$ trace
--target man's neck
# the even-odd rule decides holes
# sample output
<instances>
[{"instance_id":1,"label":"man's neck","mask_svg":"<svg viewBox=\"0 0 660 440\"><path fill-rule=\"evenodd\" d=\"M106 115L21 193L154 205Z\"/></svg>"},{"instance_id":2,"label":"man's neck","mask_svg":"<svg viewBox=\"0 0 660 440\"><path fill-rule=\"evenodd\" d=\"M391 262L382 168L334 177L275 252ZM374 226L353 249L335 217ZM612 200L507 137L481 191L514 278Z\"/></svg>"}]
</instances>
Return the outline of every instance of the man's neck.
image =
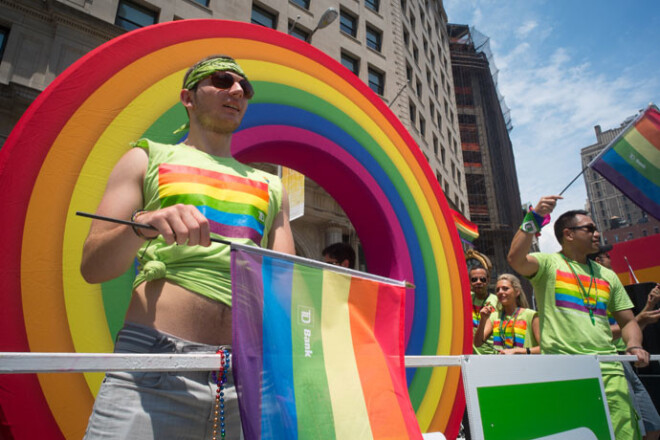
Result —
<instances>
[{"instance_id":1,"label":"man's neck","mask_svg":"<svg viewBox=\"0 0 660 440\"><path fill-rule=\"evenodd\" d=\"M206 130L197 130L191 129L188 138L183 142L187 145L214 156L221 157L232 157L231 152L231 144L232 134L218 133Z\"/></svg>"},{"instance_id":2,"label":"man's neck","mask_svg":"<svg viewBox=\"0 0 660 440\"><path fill-rule=\"evenodd\" d=\"M569 248L563 247L561 251L562 254L569 259L573 260L579 263L586 264L587 262L587 255Z\"/></svg>"},{"instance_id":3,"label":"man's neck","mask_svg":"<svg viewBox=\"0 0 660 440\"><path fill-rule=\"evenodd\" d=\"M475 291L474 293L475 293L476 298L482 300L487 298L489 294L487 290L487 289L483 291L485 292L480 293Z\"/></svg>"}]
</instances>

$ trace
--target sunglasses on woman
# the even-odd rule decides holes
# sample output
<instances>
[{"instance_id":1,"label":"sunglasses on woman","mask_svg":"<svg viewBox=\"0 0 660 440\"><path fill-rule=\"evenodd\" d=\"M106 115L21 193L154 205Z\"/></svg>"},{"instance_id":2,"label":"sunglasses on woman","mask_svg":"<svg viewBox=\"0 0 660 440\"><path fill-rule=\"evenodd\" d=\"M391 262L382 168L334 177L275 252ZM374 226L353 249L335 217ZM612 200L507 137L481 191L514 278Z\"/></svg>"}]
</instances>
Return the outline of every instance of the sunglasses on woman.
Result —
<instances>
[{"instance_id":1,"label":"sunglasses on woman","mask_svg":"<svg viewBox=\"0 0 660 440\"><path fill-rule=\"evenodd\" d=\"M249 100L254 96L254 90L250 83L247 79L241 78L237 78L233 75L228 72L224 71L217 71L210 75L211 82L213 86L219 89L230 89L236 81L238 82L242 89L245 97Z\"/></svg>"}]
</instances>

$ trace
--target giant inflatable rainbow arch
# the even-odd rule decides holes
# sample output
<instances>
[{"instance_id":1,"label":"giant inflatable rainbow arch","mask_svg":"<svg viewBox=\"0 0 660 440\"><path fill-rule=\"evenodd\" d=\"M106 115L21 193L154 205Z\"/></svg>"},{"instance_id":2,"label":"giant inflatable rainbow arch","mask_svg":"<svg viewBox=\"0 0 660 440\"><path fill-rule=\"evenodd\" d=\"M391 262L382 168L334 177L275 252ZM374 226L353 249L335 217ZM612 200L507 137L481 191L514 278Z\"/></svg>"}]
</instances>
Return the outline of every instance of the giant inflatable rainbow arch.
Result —
<instances>
[{"instance_id":1,"label":"giant inflatable rainbow arch","mask_svg":"<svg viewBox=\"0 0 660 440\"><path fill-rule=\"evenodd\" d=\"M249 24L215 20L187 20L156 25L126 34L92 51L60 75L28 109L0 151L0 190L3 194L0 311L1 350L23 352L112 352L113 338L121 324L130 291L131 274L102 285L87 285L79 273L82 246L90 221L75 215L75 211L95 212L112 167L134 139L146 136L158 141L177 142L172 131L187 119L177 97L185 69L200 59L214 53L227 53L239 61L257 90L232 146L235 157L244 161L271 162L298 170L321 185L344 209L362 242L368 267L371 273L409 281L417 287L407 294L406 354L453 355L471 352L468 285L461 245L447 202L421 151L398 119L375 93L343 66L310 45L282 33ZM0 376L0 405L17 438L81 438L103 374L58 374ZM456 437L464 405L459 367L408 369L409 395L423 431L443 431L448 438Z\"/></svg>"}]
</instances>

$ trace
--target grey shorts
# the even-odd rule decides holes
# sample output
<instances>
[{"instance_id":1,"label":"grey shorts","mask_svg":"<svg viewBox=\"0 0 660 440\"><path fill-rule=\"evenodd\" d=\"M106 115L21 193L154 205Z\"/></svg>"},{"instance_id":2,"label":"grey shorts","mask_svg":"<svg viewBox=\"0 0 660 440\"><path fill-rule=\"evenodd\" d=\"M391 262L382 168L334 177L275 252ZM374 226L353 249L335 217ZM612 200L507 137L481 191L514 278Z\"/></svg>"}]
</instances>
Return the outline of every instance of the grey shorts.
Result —
<instances>
[{"instance_id":1,"label":"grey shorts","mask_svg":"<svg viewBox=\"0 0 660 440\"><path fill-rule=\"evenodd\" d=\"M642 434L660 430L660 417L648 393L638 376L634 371L630 362L622 362L626 379L628 380L632 402L637 412L641 418L641 422L640 427L643 427Z\"/></svg>"},{"instance_id":2,"label":"grey shorts","mask_svg":"<svg viewBox=\"0 0 660 440\"><path fill-rule=\"evenodd\" d=\"M216 385L213 372L108 372L98 393L84 439L213 439ZM190 342L145 326L128 323L118 332L114 353L184 353L188 352L215 353L220 347ZM232 439L237 440L242 439L237 397L231 372L224 386L226 440ZM220 419L216 438L220 439Z\"/></svg>"}]
</instances>

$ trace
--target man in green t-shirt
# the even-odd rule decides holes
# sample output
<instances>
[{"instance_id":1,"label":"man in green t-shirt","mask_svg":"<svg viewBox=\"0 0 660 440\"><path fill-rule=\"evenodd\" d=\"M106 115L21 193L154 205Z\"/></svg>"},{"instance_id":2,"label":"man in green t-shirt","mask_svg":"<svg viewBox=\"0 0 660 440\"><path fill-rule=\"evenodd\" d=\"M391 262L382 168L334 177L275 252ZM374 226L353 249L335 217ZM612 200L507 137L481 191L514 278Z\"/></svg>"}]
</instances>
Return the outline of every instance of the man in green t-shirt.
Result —
<instances>
[{"instance_id":1,"label":"man in green t-shirt","mask_svg":"<svg viewBox=\"0 0 660 440\"><path fill-rule=\"evenodd\" d=\"M518 273L529 278L534 288L539 311L541 331L541 353L546 354L584 354L609 355L618 353L612 342L612 335L607 317L608 310L620 326L627 353L637 356L636 366L646 366L649 361L649 354L642 347L642 334L632 311L633 305L615 273L587 259L587 255L598 251L600 235L593 221L585 211L578 210L565 212L555 222L554 231L561 248L560 252L552 254L542 253L528 253L533 239L562 196L546 196L541 199L534 209L527 214L520 229L514 236L508 256L508 262ZM616 439L631 439L640 438L634 410L631 403L626 380L620 362L601 363L602 377Z\"/></svg>"},{"instance_id":2,"label":"man in green t-shirt","mask_svg":"<svg viewBox=\"0 0 660 440\"><path fill-rule=\"evenodd\" d=\"M474 334L479 325L480 321L480 310L485 306L490 305L494 310L497 305L497 297L493 294L488 292L488 287L490 279L488 271L484 268L480 266L476 266L469 271L469 275L471 286L473 333ZM473 354L498 354L494 347L492 334L480 347L476 347L473 343Z\"/></svg>"}]
</instances>

